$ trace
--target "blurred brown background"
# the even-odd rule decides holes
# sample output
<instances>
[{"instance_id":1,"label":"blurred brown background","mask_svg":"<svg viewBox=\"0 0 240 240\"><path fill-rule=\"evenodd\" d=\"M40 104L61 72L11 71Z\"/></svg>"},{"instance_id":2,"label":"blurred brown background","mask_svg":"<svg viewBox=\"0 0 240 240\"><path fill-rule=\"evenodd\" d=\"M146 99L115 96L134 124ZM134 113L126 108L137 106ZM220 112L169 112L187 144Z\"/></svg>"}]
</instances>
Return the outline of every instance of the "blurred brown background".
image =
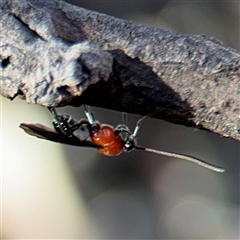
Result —
<instances>
[{"instance_id":1,"label":"blurred brown background","mask_svg":"<svg viewBox=\"0 0 240 240\"><path fill-rule=\"evenodd\" d=\"M186 153L226 167L227 171L223 174L215 173L184 161L136 151L116 157L102 156L94 150L61 145L37 139L26 135L18 126L20 122L40 122L51 126L51 115L42 107L27 104L19 99L14 102L1 98L1 148L2 170L2 238L13 239L19 238L24 239L42 238L94 239L239 239L239 169L240 151L238 142L209 133L148 118L142 125L138 140L141 145L157 149ZM188 34L204 34L216 37L227 45L240 50L240 1L232 1L112 1L67 1L79 6L122 18L162 28L166 28ZM92 108L97 119L104 123L115 125L121 122L121 113L102 109ZM82 108L67 107L58 111L70 113L77 118L84 117ZM129 114L129 124L132 129L140 116Z\"/></svg>"}]
</instances>

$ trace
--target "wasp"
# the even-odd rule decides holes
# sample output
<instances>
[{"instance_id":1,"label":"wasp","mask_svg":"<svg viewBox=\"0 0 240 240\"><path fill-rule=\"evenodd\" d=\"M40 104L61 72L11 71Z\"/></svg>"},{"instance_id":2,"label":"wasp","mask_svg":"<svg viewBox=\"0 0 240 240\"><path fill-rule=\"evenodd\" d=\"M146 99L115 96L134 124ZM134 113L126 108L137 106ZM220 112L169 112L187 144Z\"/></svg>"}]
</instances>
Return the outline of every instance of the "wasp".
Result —
<instances>
[{"instance_id":1,"label":"wasp","mask_svg":"<svg viewBox=\"0 0 240 240\"><path fill-rule=\"evenodd\" d=\"M23 123L19 126L27 133L37 137L55 142L77 146L97 148L96 149L101 153L108 156L116 156L124 152L129 152L135 149L137 150L141 150L164 156L176 158L188 161L213 171L223 173L225 169L195 157L179 153L157 150L141 146L137 144L137 137L141 124L148 116L145 116L138 120L136 125L133 131L131 131L125 122L114 127L107 124L102 124L94 118L93 114L86 105L84 108L86 119L76 120L69 115L65 114L60 114L52 107L48 108L54 117L52 122L54 130L38 123L36 124L31 124ZM126 119L126 115L124 115L124 119Z\"/></svg>"}]
</instances>

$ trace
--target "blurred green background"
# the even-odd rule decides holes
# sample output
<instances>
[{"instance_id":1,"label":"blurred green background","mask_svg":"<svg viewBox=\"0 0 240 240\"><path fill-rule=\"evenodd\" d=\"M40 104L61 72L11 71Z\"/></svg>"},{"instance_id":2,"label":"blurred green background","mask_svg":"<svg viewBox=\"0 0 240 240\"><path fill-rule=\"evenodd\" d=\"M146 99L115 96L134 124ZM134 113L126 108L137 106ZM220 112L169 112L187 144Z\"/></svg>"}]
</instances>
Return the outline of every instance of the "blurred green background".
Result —
<instances>
[{"instance_id":1,"label":"blurred green background","mask_svg":"<svg viewBox=\"0 0 240 240\"><path fill-rule=\"evenodd\" d=\"M115 157L102 156L94 150L61 145L28 136L17 126L22 122L39 122L51 126L51 115L43 107L28 105L19 99L12 102L1 97L1 148L2 170L2 229L3 238L14 239L48 239L179 239L239 239L239 169L240 151L238 142L210 133L149 118L142 125L138 140L139 144L152 148L186 153L226 167L227 171L223 174L218 174L181 160L168 158L148 153L135 151ZM67 1L79 6L125 19L189 34L204 34L216 37L227 45L240 50L240 1L234 1L119 1L103 1ZM98 120L115 126L121 122L121 113L102 109L92 108ZM82 108L67 107L59 110L71 114L76 118L84 117ZM129 124L132 129L141 116L129 115Z\"/></svg>"}]
</instances>

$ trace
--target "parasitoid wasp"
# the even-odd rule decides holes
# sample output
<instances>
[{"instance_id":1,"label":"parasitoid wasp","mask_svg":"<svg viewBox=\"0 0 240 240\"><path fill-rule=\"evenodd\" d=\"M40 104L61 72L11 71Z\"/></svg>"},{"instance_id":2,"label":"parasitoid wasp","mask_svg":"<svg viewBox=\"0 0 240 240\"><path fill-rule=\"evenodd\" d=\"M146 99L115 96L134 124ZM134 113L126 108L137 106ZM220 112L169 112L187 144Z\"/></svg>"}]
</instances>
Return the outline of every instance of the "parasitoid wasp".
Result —
<instances>
[{"instance_id":1,"label":"parasitoid wasp","mask_svg":"<svg viewBox=\"0 0 240 240\"><path fill-rule=\"evenodd\" d=\"M52 122L54 130L38 123L32 124L22 123L20 126L25 132L36 137L56 142L77 146L82 146L96 148L101 153L108 156L116 156L123 152L129 152L135 149L141 150L165 156L186 160L213 171L223 173L225 169L205 161L192 156L179 153L157 150L141 146L137 144L137 136L141 123L149 116L145 116L138 121L132 133L125 122L114 127L106 124L102 124L94 118L93 114L86 105L84 107L84 111L87 119L82 119L78 121L74 119L69 115L65 114L60 114L56 112L55 108L51 107L48 108L54 117ZM126 115L124 115L124 119L126 119Z\"/></svg>"}]
</instances>

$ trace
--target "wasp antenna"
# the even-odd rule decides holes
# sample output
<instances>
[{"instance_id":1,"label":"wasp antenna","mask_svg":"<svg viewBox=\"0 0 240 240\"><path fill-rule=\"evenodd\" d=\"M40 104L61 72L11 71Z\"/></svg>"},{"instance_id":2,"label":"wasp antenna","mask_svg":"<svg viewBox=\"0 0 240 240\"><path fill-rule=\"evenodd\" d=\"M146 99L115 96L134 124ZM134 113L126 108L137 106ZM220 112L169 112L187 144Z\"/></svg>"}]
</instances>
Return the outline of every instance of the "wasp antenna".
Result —
<instances>
[{"instance_id":1,"label":"wasp antenna","mask_svg":"<svg viewBox=\"0 0 240 240\"><path fill-rule=\"evenodd\" d=\"M137 121L134 131L132 135L133 138L134 136L134 139L137 135L139 131L141 125L143 121L147 118L153 114L149 114L149 115L143 117Z\"/></svg>"},{"instance_id":2,"label":"wasp antenna","mask_svg":"<svg viewBox=\"0 0 240 240\"><path fill-rule=\"evenodd\" d=\"M172 157L188 161L193 163L210 170L221 173L225 172L225 169L219 166L217 166L208 162L202 160L188 155L178 153L162 151L148 148L143 147L139 146L135 146L136 149L140 150L144 150L148 152L150 152L161 155L169 157Z\"/></svg>"}]
</instances>

